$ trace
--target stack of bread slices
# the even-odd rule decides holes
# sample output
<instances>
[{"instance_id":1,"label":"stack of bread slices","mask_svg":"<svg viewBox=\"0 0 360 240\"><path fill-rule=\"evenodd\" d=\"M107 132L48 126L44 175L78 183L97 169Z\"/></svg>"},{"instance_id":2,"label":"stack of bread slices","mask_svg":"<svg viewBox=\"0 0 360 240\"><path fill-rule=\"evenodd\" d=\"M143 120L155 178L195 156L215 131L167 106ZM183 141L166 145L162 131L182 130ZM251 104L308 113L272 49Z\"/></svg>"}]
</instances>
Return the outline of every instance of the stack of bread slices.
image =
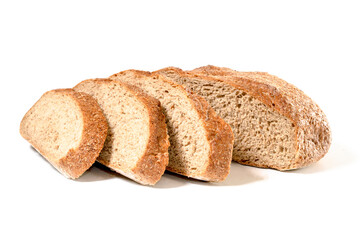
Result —
<instances>
[{"instance_id":1,"label":"stack of bread slices","mask_svg":"<svg viewBox=\"0 0 360 240\"><path fill-rule=\"evenodd\" d=\"M105 79L90 79L81 82L71 89L59 89L46 92L25 115L20 125L20 134L60 172L67 177L74 179L79 177L97 161L111 169L141 184L152 185L159 181L166 170L192 178L205 181L216 182L225 180L230 171L230 165L232 160L242 164L258 167L275 169L283 171L307 166L321 159L328 151L331 141L331 132L325 115L316 103L296 87L279 78L264 72L240 72L229 69L212 66L207 66L188 71L171 67L152 72L129 70L115 74Z\"/></svg>"}]
</instances>

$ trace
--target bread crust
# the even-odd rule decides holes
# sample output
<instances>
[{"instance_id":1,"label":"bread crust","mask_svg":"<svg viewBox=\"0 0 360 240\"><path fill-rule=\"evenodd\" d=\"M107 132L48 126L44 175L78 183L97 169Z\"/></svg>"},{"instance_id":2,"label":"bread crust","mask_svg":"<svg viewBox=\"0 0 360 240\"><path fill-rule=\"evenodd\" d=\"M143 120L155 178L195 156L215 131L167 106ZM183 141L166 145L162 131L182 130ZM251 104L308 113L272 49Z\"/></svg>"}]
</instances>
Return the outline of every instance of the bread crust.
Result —
<instances>
[{"instance_id":1,"label":"bread crust","mask_svg":"<svg viewBox=\"0 0 360 240\"><path fill-rule=\"evenodd\" d=\"M296 137L296 148L297 152L294 160L289 166L280 168L273 165L260 165L255 162L241 162L241 163L258 167L273 168L280 170L286 170L295 169L307 166L319 160L328 152L331 142L331 130L327 119L325 115L318 105L309 97L303 92L291 84L277 77L264 72L239 72L226 68L222 68L209 65L192 70L184 73L189 76L205 78L214 81L221 81L246 92L266 105L270 108L285 116L292 121L295 127Z\"/></svg>"},{"instance_id":2,"label":"bread crust","mask_svg":"<svg viewBox=\"0 0 360 240\"><path fill-rule=\"evenodd\" d=\"M47 94L63 94L69 96L76 102L80 109L83 117L83 127L82 134L79 146L77 148L69 150L66 156L55 162L48 159L49 162L64 175L69 178L74 179L79 177L89 168L90 168L95 161L103 147L106 138L108 126L105 118L96 100L84 93L78 93L70 89L57 89L46 92L43 96ZM28 115L36 105L36 103L25 115L20 125L20 134L42 155L47 158L40 147L35 145L32 139L24 131L24 123Z\"/></svg>"},{"instance_id":3,"label":"bread crust","mask_svg":"<svg viewBox=\"0 0 360 240\"><path fill-rule=\"evenodd\" d=\"M141 159L133 170L137 175L141 176L141 181L151 185L153 185L158 181L164 173L169 162L169 158L168 149L170 145L165 118L165 116L162 111L160 102L156 99L146 94L139 88L128 84L122 83L131 91L147 106L149 114L150 128L149 141L145 152Z\"/></svg>"},{"instance_id":4,"label":"bread crust","mask_svg":"<svg viewBox=\"0 0 360 240\"><path fill-rule=\"evenodd\" d=\"M216 114L214 110L203 97L198 95L178 84L176 84L166 79L158 72L153 72L152 74L172 84L181 91L186 92L187 96L191 99L192 104L197 111L202 121L202 124L206 130L206 136L210 146L209 161L205 171L204 171L202 180L218 182L225 180L229 173L232 156L234 140L234 136L231 127L221 117ZM182 70L172 68L180 74Z\"/></svg>"},{"instance_id":5,"label":"bread crust","mask_svg":"<svg viewBox=\"0 0 360 240\"><path fill-rule=\"evenodd\" d=\"M206 167L201 174L193 175L183 172L178 169L175 169L168 166L167 170L186 176L206 181L218 182L225 180L225 179L229 173L231 161L234 138L231 128L224 120L220 118L205 100L201 97L187 90L182 86L166 79L158 73L154 72L153 73L149 72L130 69L110 76L110 78L115 79L117 75L125 74L130 71L135 76L141 78L145 76L151 78L156 78L169 84L173 87L182 92L189 98L192 105L197 112L201 120L202 125L206 131L206 136L210 147L209 160Z\"/></svg>"},{"instance_id":6,"label":"bread crust","mask_svg":"<svg viewBox=\"0 0 360 240\"><path fill-rule=\"evenodd\" d=\"M96 81L103 84L116 83L136 97L147 109L149 117L149 139L144 154L138 161L135 167L131 170L133 174L130 178L144 185L153 185L161 179L161 177L164 173L169 160L168 149L170 144L168 138L167 129L165 121L165 117L161 110L161 106L159 101L143 92L140 88L128 84L113 80L104 78L99 78L95 79L89 79L81 82L77 86L87 81ZM117 167L106 164L98 158L99 162L107 166L120 173L123 173L115 169Z\"/></svg>"},{"instance_id":7,"label":"bread crust","mask_svg":"<svg viewBox=\"0 0 360 240\"><path fill-rule=\"evenodd\" d=\"M231 127L221 118L220 118L206 101L206 100L199 96L189 92L189 98L191 98L194 106L198 111L199 114L202 121L203 126L207 129L206 136L210 146L209 162L204 174L203 180L213 181L217 182L225 180L228 175L230 171L230 166L232 158L233 147L234 141L234 136Z\"/></svg>"}]
</instances>

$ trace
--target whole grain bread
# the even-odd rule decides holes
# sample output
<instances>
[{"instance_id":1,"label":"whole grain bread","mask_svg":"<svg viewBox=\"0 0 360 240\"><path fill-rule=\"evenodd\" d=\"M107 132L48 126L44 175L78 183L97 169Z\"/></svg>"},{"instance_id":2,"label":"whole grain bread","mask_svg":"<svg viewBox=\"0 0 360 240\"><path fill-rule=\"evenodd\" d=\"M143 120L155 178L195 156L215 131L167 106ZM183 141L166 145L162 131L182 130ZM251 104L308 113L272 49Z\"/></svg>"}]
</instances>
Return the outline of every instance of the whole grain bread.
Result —
<instances>
[{"instance_id":1,"label":"whole grain bread","mask_svg":"<svg viewBox=\"0 0 360 240\"><path fill-rule=\"evenodd\" d=\"M224 120L219 117L203 98L189 92L179 85L165 79L160 75L142 71L133 70L129 70L114 74L109 78L139 87L148 94L158 99L160 102L165 115L170 139L170 146L169 150L170 160L167 170L193 178L209 181L223 181L229 173L233 146L233 134L229 125Z\"/></svg>"},{"instance_id":2,"label":"whole grain bread","mask_svg":"<svg viewBox=\"0 0 360 240\"><path fill-rule=\"evenodd\" d=\"M108 122L109 126L108 134L103 148L97 160L102 164L119 173L139 183L146 185L153 185L160 179L164 172L169 160L168 151L169 144L164 114L162 113L159 101L145 93L135 86L108 79L90 79L82 82L74 87L75 91L87 93L97 100Z\"/></svg>"},{"instance_id":3,"label":"whole grain bread","mask_svg":"<svg viewBox=\"0 0 360 240\"><path fill-rule=\"evenodd\" d=\"M177 68L165 68L156 72L169 80L183 85L188 89L195 92L206 99L216 112L230 124L233 130L235 137L233 160L243 164L259 167L272 168L280 170L286 170L304 167L321 159L327 152L330 146L331 134L328 122L325 115L318 105L299 89L283 80L267 73L259 72L239 72L226 68L221 68L213 66L206 66L185 72Z\"/></svg>"},{"instance_id":4,"label":"whole grain bread","mask_svg":"<svg viewBox=\"0 0 360 240\"><path fill-rule=\"evenodd\" d=\"M74 179L82 175L95 161L103 147L104 142L106 138L108 126L105 118L97 102L90 96L84 93L78 93L70 89L59 89L46 92L31 108L25 115L22 120L20 126L20 134L45 158L60 172L66 177Z\"/></svg>"}]
</instances>

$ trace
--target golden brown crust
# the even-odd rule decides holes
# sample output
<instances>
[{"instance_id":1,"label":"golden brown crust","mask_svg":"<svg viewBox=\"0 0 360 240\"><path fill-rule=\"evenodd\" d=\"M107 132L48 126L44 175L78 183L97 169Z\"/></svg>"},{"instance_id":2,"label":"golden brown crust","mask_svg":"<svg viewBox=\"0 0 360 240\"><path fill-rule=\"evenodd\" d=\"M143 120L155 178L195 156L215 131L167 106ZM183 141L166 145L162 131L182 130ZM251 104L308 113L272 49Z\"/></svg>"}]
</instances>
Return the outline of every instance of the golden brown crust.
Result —
<instances>
[{"instance_id":1,"label":"golden brown crust","mask_svg":"<svg viewBox=\"0 0 360 240\"><path fill-rule=\"evenodd\" d=\"M255 161L247 164L259 167L268 167L280 170L286 170L300 168L308 165L321 159L327 152L331 143L331 131L326 116L316 103L309 97L300 90L291 84L279 78L264 72L239 72L226 68L221 68L213 66L205 66L186 73L192 76L210 77L213 80L222 81L231 85L248 93L268 106L281 114L285 116L293 122L295 126L297 139L296 140L297 155L292 164L285 168L279 168L276 166L259 166Z\"/></svg>"},{"instance_id":2,"label":"golden brown crust","mask_svg":"<svg viewBox=\"0 0 360 240\"><path fill-rule=\"evenodd\" d=\"M161 177L164 173L169 160L168 152L168 148L170 144L168 138L167 129L165 121L165 117L161 110L161 106L159 101L143 92L141 89L135 86L114 80L102 78L92 79L82 81L94 81L105 84L109 83L113 83L117 84L135 96L147 109L149 117L149 139L144 154L138 161L136 165L132 170L134 180L145 185L153 185L161 179ZM99 161L103 164L108 165L103 161Z\"/></svg>"},{"instance_id":3,"label":"golden brown crust","mask_svg":"<svg viewBox=\"0 0 360 240\"><path fill-rule=\"evenodd\" d=\"M70 149L66 156L56 162L48 160L56 168L66 176L73 179L80 177L88 168L90 168L95 161L103 147L106 138L108 125L104 116L96 100L84 93L78 93L70 89L56 89L58 90L53 90L46 93L44 95L49 93L62 94L69 96L77 103L83 116L83 128L81 140L79 146L75 149ZM29 137L24 135L21 131L22 127L20 127L20 132L26 140L27 140L46 158L41 149L33 143Z\"/></svg>"},{"instance_id":4,"label":"golden brown crust","mask_svg":"<svg viewBox=\"0 0 360 240\"><path fill-rule=\"evenodd\" d=\"M168 166L166 170L190 177L208 181L212 181L216 182L225 180L230 170L231 159L234 139L231 128L224 120L220 118L203 98L188 91L184 87L166 79L156 72L152 73L138 70L128 70L112 75L110 78L116 79L116 76L128 73L129 71L133 74L135 78L140 78L145 80L144 76L161 79L159 80L166 82L186 95L199 115L206 132L206 136L210 146L210 151L208 164L201 176L197 175L190 175L177 169L174 169Z\"/></svg>"},{"instance_id":5,"label":"golden brown crust","mask_svg":"<svg viewBox=\"0 0 360 240\"><path fill-rule=\"evenodd\" d=\"M210 146L209 162L207 167L203 174L203 180L213 181L216 182L225 180L230 171L230 166L232 158L232 154L234 141L234 136L231 128L222 118L217 115L213 109L203 97L195 94L189 90L187 90L181 85L177 84L173 85L182 91L186 92L187 96L192 100L191 102L198 113L206 130L206 136ZM176 68L166 68L165 71L174 71L180 75L184 74L183 70ZM161 70L152 73L155 75L172 84L174 83L161 76Z\"/></svg>"},{"instance_id":6,"label":"golden brown crust","mask_svg":"<svg viewBox=\"0 0 360 240\"><path fill-rule=\"evenodd\" d=\"M210 146L209 162L205 172L203 180L216 181L216 182L225 180L230 171L230 166L232 158L232 154L234 141L234 136L231 128L223 119L219 117L206 101L201 97L197 95L193 94L188 95L193 101L193 103L199 114L207 130L206 132L206 136Z\"/></svg>"},{"instance_id":7,"label":"golden brown crust","mask_svg":"<svg viewBox=\"0 0 360 240\"><path fill-rule=\"evenodd\" d=\"M145 104L149 113L149 141L145 152L141 159L133 170L135 174L139 176L142 182L150 185L154 185L158 181L164 173L169 161L168 148L170 145L168 137L166 124L164 115L162 111L160 102L156 99L146 94L139 88L135 86L123 83L120 83L127 87L133 94L137 96L139 100Z\"/></svg>"},{"instance_id":8,"label":"golden brown crust","mask_svg":"<svg viewBox=\"0 0 360 240\"><path fill-rule=\"evenodd\" d=\"M102 149L106 138L107 134L108 127L106 119L103 114L96 100L90 96L84 93L79 93L68 90L76 98L83 115L84 122L83 129L83 133L81 141L79 147L73 151L69 151L66 157L59 161L59 167L69 173L71 178L77 178L82 175L82 173L92 166Z\"/></svg>"}]
</instances>

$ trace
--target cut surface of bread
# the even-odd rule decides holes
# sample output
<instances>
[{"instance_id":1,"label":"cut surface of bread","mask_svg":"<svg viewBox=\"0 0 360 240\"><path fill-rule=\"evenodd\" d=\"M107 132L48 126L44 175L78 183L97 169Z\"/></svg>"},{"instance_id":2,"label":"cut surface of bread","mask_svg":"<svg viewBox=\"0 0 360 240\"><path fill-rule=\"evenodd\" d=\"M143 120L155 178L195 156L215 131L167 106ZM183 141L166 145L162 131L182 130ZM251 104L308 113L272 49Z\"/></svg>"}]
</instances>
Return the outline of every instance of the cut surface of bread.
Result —
<instances>
[{"instance_id":1,"label":"cut surface of bread","mask_svg":"<svg viewBox=\"0 0 360 240\"><path fill-rule=\"evenodd\" d=\"M229 172L233 146L233 135L230 126L218 116L203 98L188 92L181 86L165 79L158 75L136 70L128 70L113 75L109 78L137 86L143 90L148 94L158 99L161 103L166 119L170 141L169 153L170 159L167 170L190 177L202 180L215 182L224 180Z\"/></svg>"},{"instance_id":2,"label":"cut surface of bread","mask_svg":"<svg viewBox=\"0 0 360 240\"><path fill-rule=\"evenodd\" d=\"M89 95L82 93L78 93L70 89L59 89L46 92L25 115L20 124L20 132L23 137L45 158L60 172L67 177L74 179L80 177L94 163L102 148L107 134L107 122L97 102Z\"/></svg>"},{"instance_id":3,"label":"cut surface of bread","mask_svg":"<svg viewBox=\"0 0 360 240\"><path fill-rule=\"evenodd\" d=\"M292 85L270 74L257 72L243 73L229 69L207 66L188 72L175 68L167 68L156 71L166 78L184 86L205 98L214 109L225 121L231 125L235 137L233 155L233 160L246 165L284 170L300 168L317 161L325 155L329 148L331 139L330 130L326 117L319 107L307 96L301 91Z\"/></svg>"},{"instance_id":4,"label":"cut surface of bread","mask_svg":"<svg viewBox=\"0 0 360 240\"><path fill-rule=\"evenodd\" d=\"M153 185L160 179L164 172L169 160L168 151L169 142L166 128L165 117L161 111L160 102L154 98L146 94L138 88L124 83L107 79L92 79L81 82L73 88L79 92L84 92L95 98L98 102L108 122L109 128L107 137L103 148L97 160L102 164L119 173L139 183L146 185Z\"/></svg>"}]
</instances>

